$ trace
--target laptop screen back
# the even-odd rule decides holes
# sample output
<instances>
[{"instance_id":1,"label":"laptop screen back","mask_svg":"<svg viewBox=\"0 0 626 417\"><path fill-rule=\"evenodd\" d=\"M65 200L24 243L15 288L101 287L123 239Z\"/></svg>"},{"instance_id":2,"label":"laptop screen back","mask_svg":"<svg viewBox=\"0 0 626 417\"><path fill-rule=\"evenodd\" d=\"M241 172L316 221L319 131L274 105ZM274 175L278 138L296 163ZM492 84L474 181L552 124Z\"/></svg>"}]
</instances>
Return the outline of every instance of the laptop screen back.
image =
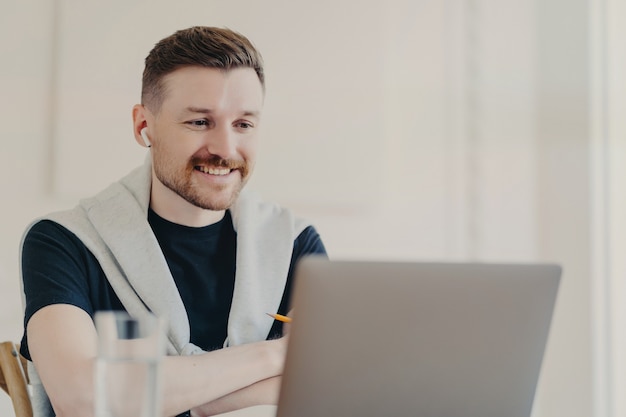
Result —
<instances>
[{"instance_id":1,"label":"laptop screen back","mask_svg":"<svg viewBox=\"0 0 626 417\"><path fill-rule=\"evenodd\" d=\"M561 271L556 265L530 265L372 262L331 261L319 258L306 258L298 265L293 302L294 314L278 409L277 417L403 416L440 417L526 417L530 415L558 288Z\"/></svg>"}]
</instances>

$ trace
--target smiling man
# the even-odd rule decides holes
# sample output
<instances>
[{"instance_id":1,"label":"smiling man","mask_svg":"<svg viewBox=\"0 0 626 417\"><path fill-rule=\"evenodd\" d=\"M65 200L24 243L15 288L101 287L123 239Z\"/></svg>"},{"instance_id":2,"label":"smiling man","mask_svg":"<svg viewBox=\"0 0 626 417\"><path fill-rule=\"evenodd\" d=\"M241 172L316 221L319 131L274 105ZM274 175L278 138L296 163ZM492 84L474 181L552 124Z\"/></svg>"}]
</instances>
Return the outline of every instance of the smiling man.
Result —
<instances>
[{"instance_id":1,"label":"smiling man","mask_svg":"<svg viewBox=\"0 0 626 417\"><path fill-rule=\"evenodd\" d=\"M245 37L227 29L195 27L177 32L159 42L148 55L143 76L142 103L133 107L133 133L137 142L150 150L146 163L95 196L81 201L75 209L50 214L36 221L26 230L22 250L22 275L25 299L25 331L20 350L30 362L32 377L36 385L34 404L42 415L93 416L93 365L96 354L95 312L105 310L125 310L132 314L151 312L168 318L168 355L163 362L164 415L210 415L258 404L276 403L286 346L282 325L268 317L265 312L287 313L294 266L306 254L326 254L316 229L283 208L261 201L243 189L255 167L264 95L264 76L261 55Z\"/></svg>"}]
</instances>

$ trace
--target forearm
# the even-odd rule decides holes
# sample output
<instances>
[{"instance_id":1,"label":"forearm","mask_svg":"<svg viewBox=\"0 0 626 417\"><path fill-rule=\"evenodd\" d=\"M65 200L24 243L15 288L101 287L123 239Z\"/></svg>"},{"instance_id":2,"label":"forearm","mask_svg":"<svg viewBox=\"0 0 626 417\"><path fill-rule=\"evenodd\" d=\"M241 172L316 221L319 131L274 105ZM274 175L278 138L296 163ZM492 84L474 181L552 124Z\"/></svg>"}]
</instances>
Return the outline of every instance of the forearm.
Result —
<instances>
[{"instance_id":1,"label":"forearm","mask_svg":"<svg viewBox=\"0 0 626 417\"><path fill-rule=\"evenodd\" d=\"M270 383L282 370L282 360L278 353L279 346L274 341L256 343L210 352L202 355L165 357L162 364L163 392L163 416L173 416L202 404L203 415L211 415L259 404L270 404L276 401L278 385ZM63 384L45 384L55 411L59 416L88 416L93 414L93 381L95 357L78 361L75 357L72 364L73 372L66 374Z\"/></svg>"},{"instance_id":2,"label":"forearm","mask_svg":"<svg viewBox=\"0 0 626 417\"><path fill-rule=\"evenodd\" d=\"M234 401L244 401L247 392L246 387L250 388L260 381L266 380L282 373L283 361L286 344L282 339L264 342L259 342L213 351L205 354L182 357L168 357L164 359L163 368L164 391L163 395L164 403L163 407L164 415L174 415L202 404L209 404L215 401L239 393L234 397ZM259 397L249 397L252 402L256 398L261 399L264 392L260 387L249 391Z\"/></svg>"},{"instance_id":3,"label":"forearm","mask_svg":"<svg viewBox=\"0 0 626 417\"><path fill-rule=\"evenodd\" d=\"M32 317L28 325L28 333L30 353L57 415L70 417L77 416L83 417L93 415L93 382L97 335L91 319L84 311L70 305L54 305L43 308ZM286 346L286 338L221 349L200 355L164 357L162 373L164 391L162 396L164 415L175 415L200 405L208 403L261 381L281 374Z\"/></svg>"},{"instance_id":4,"label":"forearm","mask_svg":"<svg viewBox=\"0 0 626 417\"><path fill-rule=\"evenodd\" d=\"M278 376L269 378L224 396L213 401L191 410L192 417L202 417L211 416L258 405L273 405L277 404L279 394L281 377Z\"/></svg>"}]
</instances>

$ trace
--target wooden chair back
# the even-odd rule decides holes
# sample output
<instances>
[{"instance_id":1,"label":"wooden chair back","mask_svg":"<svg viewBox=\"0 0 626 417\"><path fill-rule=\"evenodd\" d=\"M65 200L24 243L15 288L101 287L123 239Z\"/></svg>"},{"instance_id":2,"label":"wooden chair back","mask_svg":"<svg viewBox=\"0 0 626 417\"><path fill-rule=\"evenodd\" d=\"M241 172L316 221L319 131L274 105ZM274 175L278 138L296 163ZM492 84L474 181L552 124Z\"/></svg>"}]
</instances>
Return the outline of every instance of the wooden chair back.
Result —
<instances>
[{"instance_id":1,"label":"wooden chair back","mask_svg":"<svg viewBox=\"0 0 626 417\"><path fill-rule=\"evenodd\" d=\"M28 381L26 359L19 354L19 348L15 343L8 341L0 343L0 386L11 398L15 412L15 417L33 417L33 413L30 398L28 392Z\"/></svg>"}]
</instances>

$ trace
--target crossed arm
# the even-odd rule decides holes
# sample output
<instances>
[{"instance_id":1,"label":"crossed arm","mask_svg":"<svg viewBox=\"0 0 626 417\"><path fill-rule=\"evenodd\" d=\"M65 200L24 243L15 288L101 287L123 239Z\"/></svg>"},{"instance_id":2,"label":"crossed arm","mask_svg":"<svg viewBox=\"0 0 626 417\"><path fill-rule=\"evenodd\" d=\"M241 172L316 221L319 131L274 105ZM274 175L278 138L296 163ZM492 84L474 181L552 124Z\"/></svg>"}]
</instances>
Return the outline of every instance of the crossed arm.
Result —
<instances>
[{"instance_id":1,"label":"crossed arm","mask_svg":"<svg viewBox=\"0 0 626 417\"><path fill-rule=\"evenodd\" d=\"M200 355L180 357L165 357L163 363L163 414L168 417L191 409L194 416L210 415L258 404L275 404L278 395L279 377L282 371L286 347L286 338L260 342L217 350ZM57 415L61 417L93 416L93 372L96 353L96 331L90 316L80 308L70 305L58 304L45 307L35 313L29 321L27 328L28 343L31 356Z\"/></svg>"}]
</instances>

